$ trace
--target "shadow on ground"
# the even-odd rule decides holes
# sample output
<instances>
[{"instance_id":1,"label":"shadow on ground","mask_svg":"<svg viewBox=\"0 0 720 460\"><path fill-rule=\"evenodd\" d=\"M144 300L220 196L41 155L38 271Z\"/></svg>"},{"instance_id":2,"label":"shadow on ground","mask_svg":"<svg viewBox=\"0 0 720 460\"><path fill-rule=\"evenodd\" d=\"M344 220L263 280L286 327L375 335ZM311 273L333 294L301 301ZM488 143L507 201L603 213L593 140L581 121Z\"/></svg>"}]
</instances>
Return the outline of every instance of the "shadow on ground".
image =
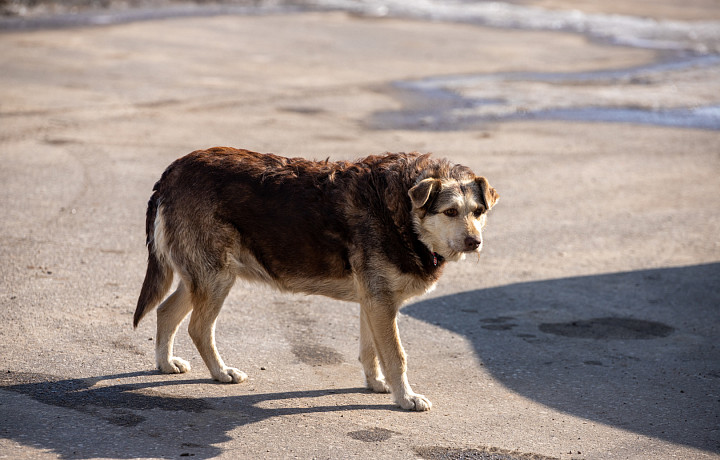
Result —
<instances>
[{"instance_id":1,"label":"shadow on ground","mask_svg":"<svg viewBox=\"0 0 720 460\"><path fill-rule=\"evenodd\" d=\"M63 458L135 458L139 457L170 458L184 457L211 458L223 453L218 445L230 440L229 432L237 427L275 417L303 414L365 410L400 410L385 404L359 405L333 403L332 398L323 406L322 397L340 394L371 393L361 388L288 392L221 397L186 397L173 395L166 389L175 385L208 385L208 379L189 380L165 379L148 383L147 378L160 376L155 372L145 372L111 375L93 378L61 380L42 374L8 372L0 377L0 390L4 390L1 406L21 406L24 410L4 415L0 430L0 437L38 448L51 450ZM12 394L24 395L41 404L35 410L25 397L13 404ZM137 383L116 383L112 381L132 379L144 380ZM73 411L48 411L48 406L63 408Z\"/></svg>"},{"instance_id":2,"label":"shadow on ground","mask_svg":"<svg viewBox=\"0 0 720 460\"><path fill-rule=\"evenodd\" d=\"M720 452L720 280L720 263L703 265L521 283L427 300L405 307L403 313L463 335L471 342L481 363L499 381L514 392L558 410L593 421L709 451Z\"/></svg>"},{"instance_id":3,"label":"shadow on ground","mask_svg":"<svg viewBox=\"0 0 720 460\"><path fill-rule=\"evenodd\" d=\"M511 391L558 410L592 421L704 450L720 452L720 352L720 263L703 265L521 283L441 297L409 305L403 313L468 337L482 365ZM172 387L183 386L182 394L193 394L193 385L208 385L208 379L186 380L145 372L65 380L42 374L9 372L0 375L0 437L35 448L50 450L63 458L212 457L219 455L235 428L272 418L302 414L365 410L399 410L374 398L368 405L338 403L338 394L369 393L359 388L236 395L219 397L179 397ZM387 436L385 431L350 433L353 438ZM434 452L418 452L422 456L433 459Z\"/></svg>"}]
</instances>

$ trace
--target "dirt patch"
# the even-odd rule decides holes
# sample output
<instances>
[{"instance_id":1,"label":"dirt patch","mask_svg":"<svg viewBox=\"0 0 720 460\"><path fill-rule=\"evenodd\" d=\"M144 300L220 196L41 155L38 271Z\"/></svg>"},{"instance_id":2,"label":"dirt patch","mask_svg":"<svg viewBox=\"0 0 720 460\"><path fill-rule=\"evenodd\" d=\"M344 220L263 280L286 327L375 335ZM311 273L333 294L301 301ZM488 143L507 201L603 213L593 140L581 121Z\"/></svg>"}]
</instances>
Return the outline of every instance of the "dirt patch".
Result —
<instances>
[{"instance_id":1,"label":"dirt patch","mask_svg":"<svg viewBox=\"0 0 720 460\"><path fill-rule=\"evenodd\" d=\"M567 337L578 338L603 339L607 340L648 339L666 337L673 332L674 328L659 322L650 321L628 318L607 317L561 323L543 323L538 327L542 332Z\"/></svg>"},{"instance_id":2,"label":"dirt patch","mask_svg":"<svg viewBox=\"0 0 720 460\"><path fill-rule=\"evenodd\" d=\"M536 454L519 453L496 448L462 449L458 448L438 447L434 446L432 447L419 447L415 448L415 452L422 458L432 460L558 460L554 457L548 457Z\"/></svg>"},{"instance_id":3,"label":"dirt patch","mask_svg":"<svg viewBox=\"0 0 720 460\"><path fill-rule=\"evenodd\" d=\"M349 431L348 436L354 439L366 442L382 442L387 440L391 438L393 434L397 434L396 432L389 430L381 428L373 428L369 429L350 432Z\"/></svg>"},{"instance_id":4,"label":"dirt patch","mask_svg":"<svg viewBox=\"0 0 720 460\"><path fill-rule=\"evenodd\" d=\"M302 343L298 342L293 344L291 350L294 355L301 361L306 364L314 366L340 364L344 362L343 356L335 350L329 347L322 345L310 343Z\"/></svg>"}]
</instances>

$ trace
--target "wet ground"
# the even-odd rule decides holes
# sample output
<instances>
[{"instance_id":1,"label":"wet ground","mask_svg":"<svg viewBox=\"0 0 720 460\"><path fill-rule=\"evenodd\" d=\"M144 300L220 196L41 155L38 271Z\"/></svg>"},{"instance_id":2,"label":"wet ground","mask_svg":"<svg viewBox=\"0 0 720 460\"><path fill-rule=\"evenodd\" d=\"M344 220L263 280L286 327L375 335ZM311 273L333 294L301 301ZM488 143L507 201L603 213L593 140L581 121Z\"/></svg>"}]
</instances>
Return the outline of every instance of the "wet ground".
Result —
<instances>
[{"instance_id":1,"label":"wet ground","mask_svg":"<svg viewBox=\"0 0 720 460\"><path fill-rule=\"evenodd\" d=\"M639 67L560 73L514 72L496 74L445 76L416 81L395 82L394 88L399 99L407 101L409 107L402 110L378 113L372 123L377 128L463 129L480 126L490 121L547 120L633 123L715 130L720 129L720 56L714 55L669 56L660 61Z\"/></svg>"}]
</instances>

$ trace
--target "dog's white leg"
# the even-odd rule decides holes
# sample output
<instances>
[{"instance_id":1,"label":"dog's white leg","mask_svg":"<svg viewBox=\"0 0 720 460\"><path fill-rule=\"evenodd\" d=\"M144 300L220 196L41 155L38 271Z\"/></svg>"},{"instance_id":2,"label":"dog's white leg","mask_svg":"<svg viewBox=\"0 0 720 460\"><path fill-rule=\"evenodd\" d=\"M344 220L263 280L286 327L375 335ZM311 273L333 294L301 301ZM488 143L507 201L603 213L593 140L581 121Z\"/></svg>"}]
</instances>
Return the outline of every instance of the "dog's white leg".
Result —
<instances>
[{"instance_id":1,"label":"dog's white leg","mask_svg":"<svg viewBox=\"0 0 720 460\"><path fill-rule=\"evenodd\" d=\"M360 315L360 349L359 360L362 364L365 375L367 387L375 392L382 393L390 393L390 388L386 382L381 370L379 361L376 352L372 334L365 309L361 308Z\"/></svg>"},{"instance_id":2,"label":"dog's white leg","mask_svg":"<svg viewBox=\"0 0 720 460\"><path fill-rule=\"evenodd\" d=\"M197 288L192 294L194 307L189 324L189 333L200 354L214 379L224 383L239 383L247 380L247 375L238 369L227 367L217 351L215 340L215 324L221 308L234 280L223 282L217 277L213 281L217 284L209 289L202 287Z\"/></svg>"},{"instance_id":3,"label":"dog's white leg","mask_svg":"<svg viewBox=\"0 0 720 460\"><path fill-rule=\"evenodd\" d=\"M161 372L168 373L184 373L190 371L190 364L186 361L180 358L173 356L173 347L174 339L180 324L192 309L192 305L190 296L183 282L181 281L176 291L161 304L157 310L156 360L157 367Z\"/></svg>"},{"instance_id":4,"label":"dog's white leg","mask_svg":"<svg viewBox=\"0 0 720 460\"><path fill-rule=\"evenodd\" d=\"M433 404L424 396L413 392L408 382L406 372L406 356L400 340L397 324L397 307L381 301L372 301L361 304L361 307L365 313L375 346L376 351L386 379L392 391L395 402L404 409L420 411L429 410Z\"/></svg>"}]
</instances>

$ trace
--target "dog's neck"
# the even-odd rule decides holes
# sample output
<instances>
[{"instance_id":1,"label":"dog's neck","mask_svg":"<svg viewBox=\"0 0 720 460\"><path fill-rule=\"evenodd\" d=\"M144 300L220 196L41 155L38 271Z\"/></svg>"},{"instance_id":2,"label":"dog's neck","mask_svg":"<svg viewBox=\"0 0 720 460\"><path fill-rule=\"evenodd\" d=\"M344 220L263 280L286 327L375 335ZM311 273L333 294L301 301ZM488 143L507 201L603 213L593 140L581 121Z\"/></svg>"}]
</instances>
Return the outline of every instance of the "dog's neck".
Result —
<instances>
[{"instance_id":1,"label":"dog's neck","mask_svg":"<svg viewBox=\"0 0 720 460\"><path fill-rule=\"evenodd\" d=\"M430 241L425 241L421 232L420 218L413 210L412 219L412 234L411 239L414 240L413 245L415 253L419 256L420 261L425 272L437 277L436 271L442 268L446 261L445 257L432 250L432 245Z\"/></svg>"},{"instance_id":2,"label":"dog's neck","mask_svg":"<svg viewBox=\"0 0 720 460\"><path fill-rule=\"evenodd\" d=\"M427 245L417 238L414 244L414 251L421 265L422 271L434 277L439 276L439 270L442 269L446 262L446 258L436 252L432 251Z\"/></svg>"}]
</instances>

